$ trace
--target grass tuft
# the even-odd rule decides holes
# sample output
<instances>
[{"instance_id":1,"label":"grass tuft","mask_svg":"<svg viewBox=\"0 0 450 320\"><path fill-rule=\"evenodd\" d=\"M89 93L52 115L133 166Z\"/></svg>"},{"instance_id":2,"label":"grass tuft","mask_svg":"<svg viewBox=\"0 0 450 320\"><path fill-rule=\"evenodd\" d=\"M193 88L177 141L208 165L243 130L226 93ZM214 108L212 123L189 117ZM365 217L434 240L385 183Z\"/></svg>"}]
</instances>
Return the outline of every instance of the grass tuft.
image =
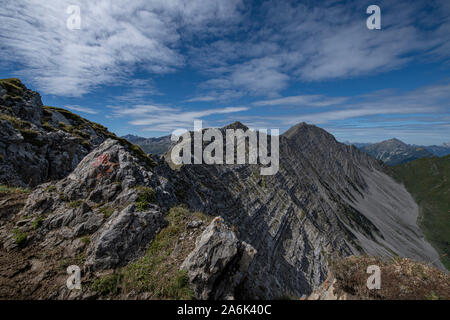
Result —
<instances>
[{"instance_id":1,"label":"grass tuft","mask_svg":"<svg viewBox=\"0 0 450 320\"><path fill-rule=\"evenodd\" d=\"M28 194L31 192L30 189L18 187L11 187L4 185L0 185L0 193L12 194L21 193Z\"/></svg>"},{"instance_id":2,"label":"grass tuft","mask_svg":"<svg viewBox=\"0 0 450 320\"><path fill-rule=\"evenodd\" d=\"M139 212L146 211L149 207L149 205L156 202L156 198L155 191L151 188L143 186L138 186L140 187L136 187L136 188L138 192L138 198L136 202L137 208Z\"/></svg>"},{"instance_id":3,"label":"grass tuft","mask_svg":"<svg viewBox=\"0 0 450 320\"><path fill-rule=\"evenodd\" d=\"M190 287L187 272L179 270L181 264L193 247L192 241L187 240L181 243L178 240L182 234L187 231L187 223L193 219L200 219L207 223L211 218L199 212L191 212L187 209L183 207L173 207L165 217L168 222L168 226L160 231L155 237L151 243L145 255L137 261L132 262L115 274L94 281L93 288L102 295L108 295L121 293L126 294L130 292L139 293L145 292L150 294L150 299L193 299L193 293ZM177 246L179 250L175 250Z\"/></svg>"},{"instance_id":4,"label":"grass tuft","mask_svg":"<svg viewBox=\"0 0 450 320\"><path fill-rule=\"evenodd\" d=\"M13 232L14 234L14 239L17 245L22 248L23 247L25 246L28 238L27 233L16 228Z\"/></svg>"}]
</instances>

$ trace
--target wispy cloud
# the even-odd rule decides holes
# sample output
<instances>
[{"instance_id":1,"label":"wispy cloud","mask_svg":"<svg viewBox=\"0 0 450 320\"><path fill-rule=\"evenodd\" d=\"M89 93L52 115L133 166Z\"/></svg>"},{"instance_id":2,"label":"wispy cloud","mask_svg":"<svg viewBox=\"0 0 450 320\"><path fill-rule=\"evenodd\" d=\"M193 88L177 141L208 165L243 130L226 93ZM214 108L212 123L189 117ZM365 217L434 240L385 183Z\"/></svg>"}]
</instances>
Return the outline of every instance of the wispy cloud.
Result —
<instances>
[{"instance_id":1,"label":"wispy cloud","mask_svg":"<svg viewBox=\"0 0 450 320\"><path fill-rule=\"evenodd\" d=\"M414 60L431 58L448 60L450 56L450 7L447 0L425 1L401 1L387 0L379 2L382 12L382 30L368 30L365 26L367 3L352 0L343 2L332 1L299 3L269 0L260 5L239 0L185 0L159 1L130 0L125 3L108 0L72 0L50 1L27 0L5 2L0 8L0 39L2 43L1 60L19 64L22 70L15 70L25 78L32 80L43 93L70 96L82 95L101 85L130 85L129 80L136 72L143 71L156 75L174 72L188 65L208 78L200 86L201 94L190 99L192 103L214 98L221 101L246 95L276 97L292 83L299 81L319 81L369 75L398 68ZM81 10L81 30L69 30L66 26L67 15L66 10L69 5L79 5ZM124 100L136 100L146 95L155 93L154 88L136 88L120 96Z\"/></svg>"},{"instance_id":2,"label":"wispy cloud","mask_svg":"<svg viewBox=\"0 0 450 320\"><path fill-rule=\"evenodd\" d=\"M365 25L367 16L365 12L367 4L359 1L341 1L308 2L297 4L293 2L266 1L259 11L258 22L254 21L242 26L242 32L249 35L240 40L236 41L234 36L191 48L191 56L190 63L201 70L210 77L203 85L211 90L236 89L245 94L275 96L294 82L320 81L334 79L343 79L365 75L371 75L399 68L413 61L422 60L433 56L448 60L450 56L450 18L450 6L444 1L435 1L432 5L427 1L382 1L378 4L382 9L382 30L368 30Z\"/></svg>"},{"instance_id":3,"label":"wispy cloud","mask_svg":"<svg viewBox=\"0 0 450 320\"><path fill-rule=\"evenodd\" d=\"M200 96L192 98L191 98L185 101L188 102L207 102L216 101L217 99L217 97L209 96Z\"/></svg>"},{"instance_id":4,"label":"wispy cloud","mask_svg":"<svg viewBox=\"0 0 450 320\"><path fill-rule=\"evenodd\" d=\"M159 131L170 132L176 129L185 128L187 129L192 127L195 120L203 120L210 116L242 112L247 110L250 108L244 106L220 108L221 109L210 109L191 111L184 111L180 108L164 106L148 105L138 105L130 108L112 107L114 117L118 117L127 118L129 124L136 126L145 131Z\"/></svg>"},{"instance_id":5,"label":"wispy cloud","mask_svg":"<svg viewBox=\"0 0 450 320\"><path fill-rule=\"evenodd\" d=\"M412 91L400 92L396 90L384 90L356 96L349 98L346 102L335 107L331 106L325 109L319 108L293 109L286 115L280 113L288 107L305 99L296 96L257 102L256 105L277 105L276 111L263 115L244 116L241 120L252 127L278 127L286 129L300 122L306 122L319 125L324 127L344 140L358 141L374 141L395 136L406 139L412 143L414 139L428 144L433 140L443 142L450 133L450 84L437 84L418 88ZM334 99L333 97L320 96L322 100L326 101ZM353 135L358 132L358 140Z\"/></svg>"},{"instance_id":6,"label":"wispy cloud","mask_svg":"<svg viewBox=\"0 0 450 320\"><path fill-rule=\"evenodd\" d=\"M79 106L77 105L67 105L64 107L75 111L76 111L89 114L98 114L98 111L95 110L91 108Z\"/></svg>"},{"instance_id":7,"label":"wispy cloud","mask_svg":"<svg viewBox=\"0 0 450 320\"><path fill-rule=\"evenodd\" d=\"M154 74L161 74L173 71L185 65L185 58L176 48L179 44L182 36L189 37L215 32L217 25L227 25L239 17L240 0L221 1L189 0L157 1L130 0L126 2L103 0L96 1L80 0L42 1L32 0L24 1L7 1L0 6L0 14L2 21L0 25L0 38L2 45L0 56L2 60L18 63L24 68L17 73L36 83L38 89L45 93L68 96L78 96L88 92L98 85L123 83L138 68ZM79 5L81 12L81 30L70 30L65 26L69 16L66 12L69 5Z\"/></svg>"},{"instance_id":8,"label":"wispy cloud","mask_svg":"<svg viewBox=\"0 0 450 320\"><path fill-rule=\"evenodd\" d=\"M275 99L257 101L252 104L258 106L304 106L323 107L330 106L339 105L345 102L350 98L346 97L326 97L322 95L300 95L296 96L291 96Z\"/></svg>"}]
</instances>

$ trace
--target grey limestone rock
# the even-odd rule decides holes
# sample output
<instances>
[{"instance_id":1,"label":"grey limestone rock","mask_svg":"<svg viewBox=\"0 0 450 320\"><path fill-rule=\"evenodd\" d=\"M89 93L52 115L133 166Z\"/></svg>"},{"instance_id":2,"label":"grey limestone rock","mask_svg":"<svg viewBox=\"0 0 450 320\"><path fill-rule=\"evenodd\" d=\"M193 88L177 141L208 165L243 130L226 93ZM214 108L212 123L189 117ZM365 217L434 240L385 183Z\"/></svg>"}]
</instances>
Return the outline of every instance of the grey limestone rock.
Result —
<instances>
[{"instance_id":1,"label":"grey limestone rock","mask_svg":"<svg viewBox=\"0 0 450 320\"><path fill-rule=\"evenodd\" d=\"M248 244L239 240L236 235L221 217L216 217L200 236L196 241L196 247L189 255L182 264L181 268L187 271L196 299L233 299L236 291L247 273L248 268L256 253L256 250Z\"/></svg>"}]
</instances>

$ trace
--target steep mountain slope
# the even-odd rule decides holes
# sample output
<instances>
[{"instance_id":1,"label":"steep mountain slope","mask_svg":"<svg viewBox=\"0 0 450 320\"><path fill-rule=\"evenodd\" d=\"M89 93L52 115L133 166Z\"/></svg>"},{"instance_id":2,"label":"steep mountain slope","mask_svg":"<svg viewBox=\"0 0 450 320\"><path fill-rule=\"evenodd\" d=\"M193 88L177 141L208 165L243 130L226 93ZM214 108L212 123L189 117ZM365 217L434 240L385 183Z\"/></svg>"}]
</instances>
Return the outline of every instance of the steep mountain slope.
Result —
<instances>
[{"instance_id":1,"label":"steep mountain slope","mask_svg":"<svg viewBox=\"0 0 450 320\"><path fill-rule=\"evenodd\" d=\"M111 135L82 158L73 158L73 171L60 171L61 178L44 176L34 182L51 181L12 196L16 189L4 188L7 192L0 195L0 296L10 298L97 298L103 296L118 298L165 298L194 297L199 299L300 297L309 294L328 277L329 261L350 255L366 254L387 257L398 255L428 262L432 261L442 269L436 251L425 241L417 225L418 207L404 187L386 174L379 162L354 147L338 143L332 135L317 127L301 123L280 136L280 169L274 176L260 175L261 165L182 165L173 170L163 158L151 159L138 147ZM26 97L13 108L27 111L13 114L21 121L36 120L31 127L44 137L41 148L48 148L52 141L39 125L40 121L28 117L43 112L39 103L29 103ZM83 291L70 291L65 287L66 267L75 264L81 267L83 276ZM2 141L8 141L7 152L8 162L0 164L2 172L11 167L15 154L9 152L18 146L39 154L38 148L30 147L20 139L15 142L6 139L2 130ZM40 169L13 175L22 185ZM39 158L31 157L21 162L33 169ZM247 129L240 122L221 129L233 128ZM63 109L52 110L52 115L64 114ZM90 124L87 120L76 118L77 123ZM14 112L5 105L5 115ZM6 127L12 121L6 120L1 124Z\"/></svg>"},{"instance_id":2,"label":"steep mountain slope","mask_svg":"<svg viewBox=\"0 0 450 320\"><path fill-rule=\"evenodd\" d=\"M425 147L415 146L408 145L401 141L394 138L392 139L373 144L361 147L360 150L365 152L377 159L380 160L389 165L395 165L422 158L434 156L431 152L425 149Z\"/></svg>"},{"instance_id":3,"label":"steep mountain slope","mask_svg":"<svg viewBox=\"0 0 450 320\"><path fill-rule=\"evenodd\" d=\"M433 248L425 242L417 225L418 207L405 189L384 173L377 161L355 148L338 143L332 136L323 130L303 123L292 128L280 137L280 170L275 176L260 176L258 165L207 166L199 165L186 165L181 167L174 184L181 187L177 194L193 208L212 214L219 214L238 229L239 238L253 246L258 252L250 267L248 275L239 293L244 297L274 297L292 294L297 296L310 291L327 277L327 259L335 255L365 254L386 256L401 255L424 261L435 261L438 255Z\"/></svg>"},{"instance_id":4,"label":"steep mountain slope","mask_svg":"<svg viewBox=\"0 0 450 320\"><path fill-rule=\"evenodd\" d=\"M167 152L170 148L173 143L170 138L171 135L154 138L146 138L133 135L127 135L122 137L122 138L126 139L132 143L137 145L141 147L143 151L149 154L161 155Z\"/></svg>"},{"instance_id":5,"label":"steep mountain slope","mask_svg":"<svg viewBox=\"0 0 450 320\"><path fill-rule=\"evenodd\" d=\"M450 209L450 155L441 158L435 157L415 160L411 162L393 167L391 168L392 174L397 180L403 183L420 206L420 214L419 223L426 237L435 247L441 255L441 259L448 269L450 268L450 221L449 217Z\"/></svg>"}]
</instances>

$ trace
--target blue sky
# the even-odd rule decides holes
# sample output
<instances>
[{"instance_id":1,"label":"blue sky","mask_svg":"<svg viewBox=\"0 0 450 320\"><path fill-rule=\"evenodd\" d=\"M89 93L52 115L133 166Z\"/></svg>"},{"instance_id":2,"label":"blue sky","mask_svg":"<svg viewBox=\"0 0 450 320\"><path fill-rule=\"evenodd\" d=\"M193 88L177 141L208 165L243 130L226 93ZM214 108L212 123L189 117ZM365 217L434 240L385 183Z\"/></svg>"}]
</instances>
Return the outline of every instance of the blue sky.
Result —
<instances>
[{"instance_id":1,"label":"blue sky","mask_svg":"<svg viewBox=\"0 0 450 320\"><path fill-rule=\"evenodd\" d=\"M89 119L105 125L118 135L133 134L148 137L168 134L179 128L192 129L194 120L201 119L205 126L220 126L238 120L254 128L279 128L281 132L302 121L320 126L334 134L339 141L374 142L395 137L414 144L439 144L450 141L450 1L284 1L206 0L52 1L21 0L7 2L0 7L0 77L19 77L29 87L41 93L44 104L68 108ZM369 30L366 26L366 8L373 3L381 7L381 30ZM79 5L81 22L79 31L67 29L68 5Z\"/></svg>"}]
</instances>

